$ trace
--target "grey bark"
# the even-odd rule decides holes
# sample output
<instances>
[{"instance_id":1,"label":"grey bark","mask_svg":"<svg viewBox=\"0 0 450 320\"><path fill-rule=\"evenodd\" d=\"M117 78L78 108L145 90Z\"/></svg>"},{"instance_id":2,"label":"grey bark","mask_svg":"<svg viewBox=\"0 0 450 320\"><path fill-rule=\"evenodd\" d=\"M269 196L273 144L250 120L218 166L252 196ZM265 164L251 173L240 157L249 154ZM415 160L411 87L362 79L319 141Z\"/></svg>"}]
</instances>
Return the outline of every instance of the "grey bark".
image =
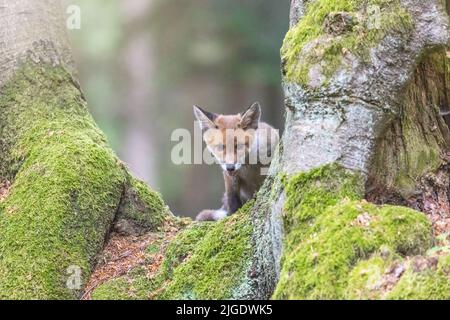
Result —
<instances>
[{"instance_id":1,"label":"grey bark","mask_svg":"<svg viewBox=\"0 0 450 320\"><path fill-rule=\"evenodd\" d=\"M278 155L273 161L269 178L259 194L256 204L252 212L253 217L255 250L252 263L249 267L246 285L247 291L241 291L238 297L247 298L265 299L270 297L276 285L279 275L283 233L281 213L284 203L284 192L277 174L284 173L291 175L330 163L337 163L350 170L362 173L363 178L367 179L370 169L372 157L376 147L376 141L381 138L384 131L394 119L398 118L401 111L402 91L411 79L414 70L425 53L432 49L445 47L448 41L448 19L439 0L422 1L416 0L403 0L401 4L410 11L415 23L414 31L409 39L399 36L386 36L370 53L370 63L364 64L355 56L348 54L343 61L352 67L339 69L327 84L313 87L300 85L285 78L283 84L285 94L286 124ZM291 28L296 25L304 13L306 4L312 1L293 0L291 6L290 24Z\"/></svg>"},{"instance_id":2,"label":"grey bark","mask_svg":"<svg viewBox=\"0 0 450 320\"><path fill-rule=\"evenodd\" d=\"M67 70L73 74L75 70L65 28L60 27L65 25L64 18L63 9L59 1L49 0L22 0L18 1L4 0L0 0L0 88L12 76L20 63L24 59L29 58L37 62L41 61L55 65L63 65Z\"/></svg>"},{"instance_id":3,"label":"grey bark","mask_svg":"<svg viewBox=\"0 0 450 320\"><path fill-rule=\"evenodd\" d=\"M329 85L319 90L311 90L286 81L284 85L286 99L287 115L286 143L282 161L284 169L289 173L307 170L328 163L337 161L347 168L367 173L375 141L390 121L398 115L402 89L408 81L421 56L427 50L446 45L448 40L448 19L437 1L409 1L403 1L405 7L410 9L415 22L415 29L411 39L388 36L376 47L371 50L371 63L364 64L352 55L346 56L353 68L343 68L332 77Z\"/></svg>"}]
</instances>

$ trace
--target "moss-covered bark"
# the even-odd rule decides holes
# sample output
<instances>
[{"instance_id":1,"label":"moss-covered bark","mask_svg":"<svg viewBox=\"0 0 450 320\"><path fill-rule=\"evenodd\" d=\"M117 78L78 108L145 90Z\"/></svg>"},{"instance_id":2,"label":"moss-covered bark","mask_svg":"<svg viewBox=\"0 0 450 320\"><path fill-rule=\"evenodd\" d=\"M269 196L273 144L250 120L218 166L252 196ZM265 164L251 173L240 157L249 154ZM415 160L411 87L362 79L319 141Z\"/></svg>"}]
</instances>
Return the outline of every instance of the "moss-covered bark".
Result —
<instances>
[{"instance_id":1,"label":"moss-covered bark","mask_svg":"<svg viewBox=\"0 0 450 320\"><path fill-rule=\"evenodd\" d=\"M434 236L436 219L448 219L448 172L449 130L440 113L448 111L448 61L445 57L445 48L448 42L448 17L444 14L442 1L413 2L405 0L397 1L310 1L294 0L291 28L286 37L282 50L287 119L280 173L286 172L284 187L286 199L283 205L284 236L280 278L273 296L277 299L447 299L450 295L448 261L448 243L444 244L445 250L433 248L440 240ZM380 27L370 27L369 5L378 5ZM424 212L401 206L370 204L364 197L377 202L409 205ZM411 196L417 199L409 202Z\"/></svg>"},{"instance_id":2,"label":"moss-covered bark","mask_svg":"<svg viewBox=\"0 0 450 320\"><path fill-rule=\"evenodd\" d=\"M156 230L160 228L165 220L171 215L169 208L166 206L159 193L153 191L143 182L135 178L128 173L126 179L117 213L115 219L114 230L123 234L141 234L151 230Z\"/></svg>"},{"instance_id":3,"label":"moss-covered bark","mask_svg":"<svg viewBox=\"0 0 450 320\"><path fill-rule=\"evenodd\" d=\"M123 194L128 192L130 178L127 171L108 146L104 136L95 124L87 109L83 96L69 73L60 67L56 67L41 63L28 62L23 65L0 91L0 179L11 181L11 187L8 196L0 201L0 299L57 299L78 298L119 208L129 217L135 217L141 224L143 219L147 220L146 226L154 228L160 223L167 211L159 196L140 183L133 183L139 194L139 209L135 210L130 204L121 202ZM77 287L70 273L78 267L81 271L81 286Z\"/></svg>"},{"instance_id":4,"label":"moss-covered bark","mask_svg":"<svg viewBox=\"0 0 450 320\"><path fill-rule=\"evenodd\" d=\"M324 77L319 81L323 83L340 68L346 67L352 68L344 59L344 55L352 54L366 61L370 59L370 49L374 47L387 35L401 32L403 37L408 37L412 30L413 24L410 13L402 4L400 0L318 0L305 3L305 13L300 22L290 29L286 36L281 52L282 59L284 66L286 80L302 84L315 86L318 80L314 78L314 70L318 70ZM379 17L374 17L375 12L370 10L376 5L379 9ZM332 24L341 24L341 26L333 28L327 28L327 20ZM330 21L330 17L334 14L339 14L337 21ZM345 14L347 21L341 18ZM332 35L330 29L335 30Z\"/></svg>"},{"instance_id":5,"label":"moss-covered bark","mask_svg":"<svg viewBox=\"0 0 450 320\"><path fill-rule=\"evenodd\" d=\"M137 267L126 275L109 281L96 288L92 294L92 299L229 299L239 296L238 287L245 277L246 268L250 262L252 248L251 243L252 226L250 219L249 210L253 203L249 203L237 213L217 223L206 222L198 223L193 223L184 230L180 232L164 251L164 260L160 266L156 276L149 277L143 268Z\"/></svg>"},{"instance_id":6,"label":"moss-covered bark","mask_svg":"<svg viewBox=\"0 0 450 320\"><path fill-rule=\"evenodd\" d=\"M448 256L425 255L433 243L430 223L423 213L404 207L386 205L378 206L362 200L363 190L360 177L337 166L327 166L291 177L286 184L287 198L285 208L285 243L280 280L274 294L275 299L335 299L402 298L447 299L450 295L450 275L443 265ZM424 255L423 259L436 259L440 261L438 267L432 268L427 265L420 270L414 270L414 263L409 263L410 258ZM383 279L388 277L389 269L403 263L401 273L387 285L383 287Z\"/></svg>"}]
</instances>

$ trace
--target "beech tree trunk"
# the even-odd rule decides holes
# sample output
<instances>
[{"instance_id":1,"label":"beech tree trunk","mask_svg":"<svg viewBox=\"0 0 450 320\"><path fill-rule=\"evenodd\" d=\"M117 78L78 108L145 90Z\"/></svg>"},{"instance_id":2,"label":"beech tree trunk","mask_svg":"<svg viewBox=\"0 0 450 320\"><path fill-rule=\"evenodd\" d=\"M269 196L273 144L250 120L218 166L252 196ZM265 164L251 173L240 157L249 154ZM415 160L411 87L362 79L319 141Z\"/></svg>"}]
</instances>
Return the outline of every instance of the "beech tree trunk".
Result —
<instances>
[{"instance_id":1,"label":"beech tree trunk","mask_svg":"<svg viewBox=\"0 0 450 320\"><path fill-rule=\"evenodd\" d=\"M125 225L148 230L157 229L165 219L172 218L159 196L129 174L127 169L116 157L107 145L105 137L96 126L89 113L76 77L69 46L66 38L63 11L58 1L43 0L37 1L17 1L1 0L0 5L0 234L0 299L56 299L79 298L114 221L121 226Z\"/></svg>"},{"instance_id":2,"label":"beech tree trunk","mask_svg":"<svg viewBox=\"0 0 450 320\"><path fill-rule=\"evenodd\" d=\"M449 60L445 50L448 43L448 19L443 1L389 1L380 7L379 26L373 31L368 27L369 5L377 5L376 1L365 1L350 5L345 1L310 1L292 0L289 30L282 48L283 87L285 92L286 125L279 156L272 165L272 174L257 201L253 214L258 226L257 242L263 239L257 247L253 268L259 270L255 288L263 288L261 297L270 297L275 287L274 298L448 298L450 294L448 274L444 277L440 295L435 295L412 273L397 281L397 287L369 296L369 286L354 288L349 278L362 263L370 264L379 253L376 249L364 250L361 254L343 256L340 264L328 256L334 254L339 255L347 250L362 250L357 240L346 244L330 234L330 238L344 243L332 253L332 243L325 231L327 224L339 219L339 198L354 199L354 194L341 190L350 178L359 177L352 183L357 199L365 198L375 203L398 204L411 207L427 214L433 225L426 233L433 231L435 235L442 233L445 225L448 231L449 201L448 153L450 139L447 116L441 116L449 110ZM367 206L363 200L345 209L355 222L375 214L376 207ZM430 239L421 244L414 239L417 235L412 232L408 241L415 244L414 249L395 253L405 256L424 253L435 240ZM324 168L331 168L335 171L344 170L345 174L338 174L331 180ZM381 210L392 210L391 219L405 208L377 207ZM320 196L308 192L306 186L318 187ZM338 198L328 204L325 194ZM350 210L364 207L352 217ZM284 221L285 232L281 231L280 216ZM326 243L329 247L321 248L319 243ZM289 178L279 179L280 172ZM312 241L307 235L320 238ZM383 282L386 276L380 276L379 283ZM396 261L406 269L406 263ZM404 296L400 295L401 290L407 291ZM339 267L346 271L340 275ZM385 238L385 245L392 241ZM354 294L357 288L361 295ZM314 218L307 216L314 213Z\"/></svg>"}]
</instances>

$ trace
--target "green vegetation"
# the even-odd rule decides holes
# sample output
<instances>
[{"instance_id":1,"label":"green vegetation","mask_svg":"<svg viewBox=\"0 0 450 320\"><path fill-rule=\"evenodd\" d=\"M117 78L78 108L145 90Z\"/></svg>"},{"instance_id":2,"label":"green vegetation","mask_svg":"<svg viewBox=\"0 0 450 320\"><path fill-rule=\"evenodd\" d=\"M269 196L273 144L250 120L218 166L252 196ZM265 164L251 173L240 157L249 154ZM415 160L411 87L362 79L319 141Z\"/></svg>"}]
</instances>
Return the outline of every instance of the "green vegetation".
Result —
<instances>
[{"instance_id":1,"label":"green vegetation","mask_svg":"<svg viewBox=\"0 0 450 320\"><path fill-rule=\"evenodd\" d=\"M12 185L8 196L0 202L0 299L49 299L78 298L82 288L69 289L66 283L72 275L67 273L67 268L73 266L80 267L82 284L86 281L117 211L128 174L108 146L104 136L97 127L89 113L82 95L69 74L61 68L27 62L3 90L0 99L0 176L11 181ZM147 209L158 203L149 214L153 216L162 206L157 195L136 182Z\"/></svg>"},{"instance_id":2,"label":"green vegetation","mask_svg":"<svg viewBox=\"0 0 450 320\"><path fill-rule=\"evenodd\" d=\"M232 298L237 285L242 281L245 276L244 271L251 258L251 240L252 226L249 214L249 210L254 202L250 202L237 213L216 223L209 222L195 223L180 232L170 244L164 254L164 260L161 265L156 276L152 278L138 272L133 272L120 278L111 280L96 288L92 295L92 299L112 299L126 297L133 299L219 299Z\"/></svg>"},{"instance_id":3,"label":"green vegetation","mask_svg":"<svg viewBox=\"0 0 450 320\"><path fill-rule=\"evenodd\" d=\"M374 47L388 34L398 31L407 37L412 29L413 23L410 14L406 8L402 7L399 0L319 0L308 3L306 12L298 24L289 30L285 38L281 53L287 80L308 86L310 79L310 71L313 66L318 66L324 76L329 79L340 67L346 67L341 58L348 52L358 57L364 62L368 60L369 50ZM325 32L324 24L328 15L340 12L348 13L352 17L355 25L350 30L339 35L330 35ZM375 22L371 6L377 6L381 9L379 17L379 26L371 26Z\"/></svg>"},{"instance_id":4,"label":"green vegetation","mask_svg":"<svg viewBox=\"0 0 450 320\"><path fill-rule=\"evenodd\" d=\"M139 285L144 278L144 287L146 288L149 284L146 280L146 278L140 277L135 280L129 280L124 277L118 277L120 278L113 279L98 286L92 294L92 299L97 300L133 300L131 299L142 300L147 299L146 295L147 291L139 290L141 289Z\"/></svg>"},{"instance_id":5,"label":"green vegetation","mask_svg":"<svg viewBox=\"0 0 450 320\"><path fill-rule=\"evenodd\" d=\"M232 298L233 290L236 286L245 276L243 273L251 257L251 240L252 226L248 212L254 202L251 202L237 213L217 223L209 230L195 247L189 259L184 263L180 265L173 270L173 276L165 289L158 297L160 299L223 299Z\"/></svg>"},{"instance_id":6,"label":"green vegetation","mask_svg":"<svg viewBox=\"0 0 450 320\"><path fill-rule=\"evenodd\" d=\"M299 174L287 180L286 185L287 199L284 218L286 230L285 246L280 279L273 297L277 299L332 299L355 298L379 298L383 293L370 291L374 284L380 281L388 266L398 261L402 261L403 257L423 254L432 246L431 226L424 214L408 208L387 205L379 206L361 200L363 187L359 184L361 180L357 175L350 173L336 165L328 165ZM388 297L395 298L404 282L411 286L407 279L413 278L414 286L420 286L423 293L411 288L412 296L430 296L444 298L433 291L444 292L447 285L445 282L437 288L430 283L438 278L449 277L441 272L428 271L432 279L416 281L418 276L412 271L408 270Z\"/></svg>"},{"instance_id":7,"label":"green vegetation","mask_svg":"<svg viewBox=\"0 0 450 320\"><path fill-rule=\"evenodd\" d=\"M383 287L384 283L383 278L390 266L400 265L401 258L397 255L388 247L383 247L366 260L362 260L355 265L353 269L349 274L348 279L348 283L346 289L346 298L354 300L357 299L371 299L371 300L383 298Z\"/></svg>"},{"instance_id":8,"label":"green vegetation","mask_svg":"<svg viewBox=\"0 0 450 320\"><path fill-rule=\"evenodd\" d=\"M387 296L388 299L402 299L425 300L446 300L450 299L450 255L439 257L438 265L435 267L430 267L423 270L415 271L413 267L410 267L400 279L398 283L394 288Z\"/></svg>"},{"instance_id":9,"label":"green vegetation","mask_svg":"<svg viewBox=\"0 0 450 320\"><path fill-rule=\"evenodd\" d=\"M137 226L143 230L148 230L152 229L154 230L161 226L170 213L169 209L165 204L160 194L154 191L149 189L145 183L135 178L128 174L127 181L119 210L119 217L133 221Z\"/></svg>"}]
</instances>

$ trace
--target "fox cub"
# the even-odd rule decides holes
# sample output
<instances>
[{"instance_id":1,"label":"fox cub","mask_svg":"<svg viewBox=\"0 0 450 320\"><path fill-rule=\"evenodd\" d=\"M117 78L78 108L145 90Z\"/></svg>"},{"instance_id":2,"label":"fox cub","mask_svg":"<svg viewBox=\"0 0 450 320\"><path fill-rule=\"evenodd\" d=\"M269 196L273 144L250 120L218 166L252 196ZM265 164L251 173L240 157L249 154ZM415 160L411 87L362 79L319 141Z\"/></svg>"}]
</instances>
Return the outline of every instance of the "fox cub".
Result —
<instances>
[{"instance_id":1,"label":"fox cub","mask_svg":"<svg viewBox=\"0 0 450 320\"><path fill-rule=\"evenodd\" d=\"M269 125L260 121L261 115L261 108L259 103L254 103L245 112L234 115L221 115L205 111L194 105L194 114L200 125L203 133L203 138L209 150L214 156L222 167L225 186L225 192L222 202L222 207L217 210L205 210L199 213L196 218L197 221L218 220L234 213L255 195L265 179L265 171L269 165L271 158L279 140L278 131Z\"/></svg>"}]
</instances>

